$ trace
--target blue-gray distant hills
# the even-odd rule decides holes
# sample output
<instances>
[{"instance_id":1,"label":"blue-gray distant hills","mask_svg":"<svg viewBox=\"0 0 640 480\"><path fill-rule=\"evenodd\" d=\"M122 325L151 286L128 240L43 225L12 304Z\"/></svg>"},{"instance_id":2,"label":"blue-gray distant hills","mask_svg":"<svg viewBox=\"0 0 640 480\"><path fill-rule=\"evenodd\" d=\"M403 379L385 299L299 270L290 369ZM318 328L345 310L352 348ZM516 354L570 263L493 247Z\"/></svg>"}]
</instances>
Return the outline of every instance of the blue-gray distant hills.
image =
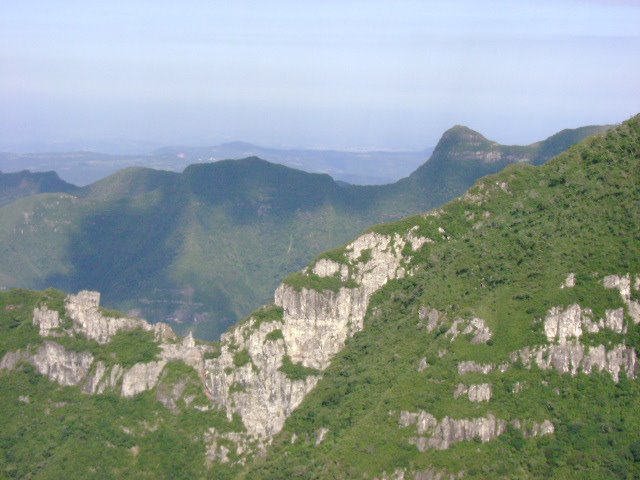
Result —
<instances>
[{"instance_id":1,"label":"blue-gray distant hills","mask_svg":"<svg viewBox=\"0 0 640 480\"><path fill-rule=\"evenodd\" d=\"M58 175L54 171L44 172L32 172L24 170L19 172L9 173L4 173L0 171L0 206L6 205L20 198L40 193L58 192L71 193L78 191L78 187L60 179Z\"/></svg>"},{"instance_id":2,"label":"blue-gray distant hills","mask_svg":"<svg viewBox=\"0 0 640 480\"><path fill-rule=\"evenodd\" d=\"M0 209L0 287L45 288L52 286L68 291L90 289L102 292L104 305L134 312L152 321L168 321L180 330L192 329L201 337L214 338L232 323L267 301L283 275L303 268L316 254L345 242L370 225L385 222L434 208L463 193L481 176L494 173L512 163L541 164L587 136L608 130L609 126L591 126L562 132L529 146L502 146L467 128L457 126L445 132L429 160L406 177L393 184L358 186L335 181L330 175L309 173L266 161L256 157L190 165L181 173L141 167L128 168L82 188L55 181L31 181L34 187L20 189L8 180L12 174L0 174L0 199L9 203ZM176 155L175 151L166 150L157 155ZM30 174L22 172L27 186Z\"/></svg>"}]
</instances>

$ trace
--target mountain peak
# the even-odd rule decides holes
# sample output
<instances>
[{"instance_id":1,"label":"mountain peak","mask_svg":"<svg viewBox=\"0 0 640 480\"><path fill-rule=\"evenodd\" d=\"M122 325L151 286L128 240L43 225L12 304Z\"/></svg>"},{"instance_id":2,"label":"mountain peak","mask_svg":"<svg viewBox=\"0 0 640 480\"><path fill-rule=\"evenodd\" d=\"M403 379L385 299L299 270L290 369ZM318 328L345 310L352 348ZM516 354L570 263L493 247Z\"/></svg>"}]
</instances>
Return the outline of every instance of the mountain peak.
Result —
<instances>
[{"instance_id":1,"label":"mountain peak","mask_svg":"<svg viewBox=\"0 0 640 480\"><path fill-rule=\"evenodd\" d=\"M443 134L438 144L439 147L444 142L449 144L454 142L458 143L462 142L466 144L475 143L482 144L480 143L489 142L484 136L468 127L461 125L455 125L443 133Z\"/></svg>"}]
</instances>

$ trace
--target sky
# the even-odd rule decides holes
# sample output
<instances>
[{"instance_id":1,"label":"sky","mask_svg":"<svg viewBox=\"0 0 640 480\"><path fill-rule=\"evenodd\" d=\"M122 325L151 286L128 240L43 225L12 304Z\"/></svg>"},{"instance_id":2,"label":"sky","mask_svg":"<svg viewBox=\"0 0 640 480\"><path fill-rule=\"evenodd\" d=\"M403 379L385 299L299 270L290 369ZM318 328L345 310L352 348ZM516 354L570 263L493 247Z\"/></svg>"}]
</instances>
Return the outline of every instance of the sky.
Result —
<instances>
[{"instance_id":1,"label":"sky","mask_svg":"<svg viewBox=\"0 0 640 480\"><path fill-rule=\"evenodd\" d=\"M266 1L130 0L2 0L0 7L0 150L27 150L37 145L101 140L146 142L150 145L209 145L238 140L278 147L411 150L434 146L442 132L456 123L466 125L501 143L524 144L543 139L559 130L590 124L618 123L640 112L640 0L543 0L375 1L325 0L320 2L279 0Z\"/></svg>"}]
</instances>

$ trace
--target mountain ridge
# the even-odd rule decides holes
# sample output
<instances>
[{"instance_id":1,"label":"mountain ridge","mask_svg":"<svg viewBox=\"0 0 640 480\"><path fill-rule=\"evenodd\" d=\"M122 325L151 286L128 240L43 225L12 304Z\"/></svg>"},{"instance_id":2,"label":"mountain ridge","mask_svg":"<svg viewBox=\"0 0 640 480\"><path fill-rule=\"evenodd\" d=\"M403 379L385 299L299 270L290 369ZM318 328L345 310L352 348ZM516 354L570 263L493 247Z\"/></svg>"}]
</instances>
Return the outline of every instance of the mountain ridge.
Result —
<instances>
[{"instance_id":1,"label":"mountain ridge","mask_svg":"<svg viewBox=\"0 0 640 480\"><path fill-rule=\"evenodd\" d=\"M142 168L127 169L81 189L77 198L50 196L28 198L0 209L1 238L0 275L4 286L56 287L71 291L90 289L101 291L105 304L158 320L167 321L180 332L195 328L195 334L212 339L226 327L266 301L282 276L298 269L321 251L344 242L370 225L433 208L463 192L480 176L500 170L506 162L480 163L441 162L449 147L441 142L436 154L412 175L393 184L378 186L342 186L325 174L312 174L254 158L193 165L178 173Z\"/></svg>"},{"instance_id":2,"label":"mountain ridge","mask_svg":"<svg viewBox=\"0 0 640 480\"><path fill-rule=\"evenodd\" d=\"M50 193L54 192L69 193L74 193L78 191L78 187L60 179L57 173L53 171L43 172L31 172L27 170L22 170L18 172L8 173L0 172L0 207L4 206L20 198L41 193Z\"/></svg>"}]
</instances>

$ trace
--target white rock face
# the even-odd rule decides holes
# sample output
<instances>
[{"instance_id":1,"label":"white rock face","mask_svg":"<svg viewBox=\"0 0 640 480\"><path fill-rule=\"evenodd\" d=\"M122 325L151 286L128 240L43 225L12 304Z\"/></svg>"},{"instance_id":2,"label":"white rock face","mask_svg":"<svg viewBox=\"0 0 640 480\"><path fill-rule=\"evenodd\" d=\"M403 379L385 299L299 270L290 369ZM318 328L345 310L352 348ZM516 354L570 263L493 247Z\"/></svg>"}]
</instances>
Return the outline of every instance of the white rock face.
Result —
<instances>
[{"instance_id":1,"label":"white rock face","mask_svg":"<svg viewBox=\"0 0 640 480\"><path fill-rule=\"evenodd\" d=\"M593 315L590 309L583 309L579 304L574 304L564 309L560 307L555 307L550 310L544 320L544 326L545 334L549 342L556 342L562 345L566 343L569 339L578 339L582 336L584 332L591 333L596 333L604 329L608 329L621 334L626 333L627 329L624 323L624 312L622 308L605 311L605 318L596 322L592 320Z\"/></svg>"},{"instance_id":2,"label":"white rock face","mask_svg":"<svg viewBox=\"0 0 640 480\"><path fill-rule=\"evenodd\" d=\"M638 362L634 348L623 345L618 345L607 351L604 345L592 346L586 346L576 341L559 345L547 345L535 347L527 347L511 354L511 358L514 362L520 359L526 367L530 367L534 364L544 370L553 368L560 373L575 375L580 372L588 374L596 370L608 372L617 383L620 372L624 371L629 378L636 378L638 369Z\"/></svg>"},{"instance_id":3,"label":"white rock face","mask_svg":"<svg viewBox=\"0 0 640 480\"><path fill-rule=\"evenodd\" d=\"M549 342L557 340L561 344L565 344L568 338L579 338L582 334L582 325L584 320L587 320L586 315L588 315L590 321L590 311L585 313L585 317L583 320L583 312L580 306L576 304L563 310L559 307L552 308L547 315L544 321L544 327L545 333Z\"/></svg>"},{"instance_id":4,"label":"white rock face","mask_svg":"<svg viewBox=\"0 0 640 480\"><path fill-rule=\"evenodd\" d=\"M426 357L424 357L420 359L417 369L418 372L420 373L427 369L429 366Z\"/></svg>"},{"instance_id":5,"label":"white rock face","mask_svg":"<svg viewBox=\"0 0 640 480\"><path fill-rule=\"evenodd\" d=\"M329 290L319 291L304 288L297 292L293 287L283 284L276 290L275 303L283 308L285 313L285 320L282 330L289 355L294 362L299 362L308 367L323 369L327 367L331 359L343 346L347 338L361 329L368 302L368 297L363 288L341 288L337 293Z\"/></svg>"},{"instance_id":6,"label":"white rock face","mask_svg":"<svg viewBox=\"0 0 640 480\"><path fill-rule=\"evenodd\" d=\"M138 363L125 372L122 378L122 395L125 397L132 397L139 393L149 390L156 386L161 373L167 362L162 360L146 363Z\"/></svg>"},{"instance_id":7,"label":"white rock face","mask_svg":"<svg viewBox=\"0 0 640 480\"><path fill-rule=\"evenodd\" d=\"M443 450L458 442L477 439L484 443L492 440L505 432L507 427L507 421L497 418L491 414L486 416L468 419L454 419L448 416L439 421L432 414L422 411L417 413L407 412L400 412L399 425L402 429L415 424L418 436L409 439L409 443L413 444L422 452L431 449ZM512 420L511 425L522 430L525 436L538 436L552 434L554 430L554 426L550 421L546 420L539 424L534 423L532 427L528 429L523 428L521 420Z\"/></svg>"},{"instance_id":8,"label":"white rock face","mask_svg":"<svg viewBox=\"0 0 640 480\"><path fill-rule=\"evenodd\" d=\"M347 279L349 274L347 266L331 260L327 259L320 259L315 265L312 271L315 274L321 277L331 277L339 273L340 278L344 281Z\"/></svg>"},{"instance_id":9,"label":"white rock face","mask_svg":"<svg viewBox=\"0 0 640 480\"><path fill-rule=\"evenodd\" d=\"M397 234L392 237L368 232L346 247L346 254L351 268L328 259L317 261L311 272L319 276L332 276L339 274L342 279L353 281L358 286L341 288L337 291L303 288L299 290L284 283L275 291L275 304L283 309L283 320L258 324L251 319L225 334L221 340L221 353L218 358L205 361L206 386L214 403L225 409L229 418L234 414L239 414L250 438L265 443L282 428L286 419L318 382L320 372L328 366L333 356L343 348L348 337L361 330L371 295L393 278L402 278L405 274L402 252L408 240ZM286 355L294 363L317 370L318 374L297 380L290 379L279 369ZM251 362L238 367L234 364L234 356L241 351L247 351ZM276 330L280 330L283 338L266 338ZM421 243L414 233L412 246ZM370 254L360 257L365 249Z\"/></svg>"},{"instance_id":10,"label":"white rock face","mask_svg":"<svg viewBox=\"0 0 640 480\"><path fill-rule=\"evenodd\" d=\"M31 364L37 369L39 373L64 386L69 386L78 385L83 381L90 369L94 356L87 352L77 352L67 351L63 346L51 341L45 341L38 349L35 354L22 351L6 353L0 364L0 369L14 369L20 361L25 361Z\"/></svg>"},{"instance_id":11,"label":"white rock face","mask_svg":"<svg viewBox=\"0 0 640 480\"><path fill-rule=\"evenodd\" d=\"M171 361L181 361L193 367L204 382L204 354L210 347L196 345L190 333L181 343L160 343L161 352L157 360L147 363L139 363L126 370L120 365L106 366L104 362L98 361L93 366L93 356L89 353L67 351L64 347L54 341L45 341L35 354L20 351L7 353L0 364L0 368L14 369L19 361L26 361L34 365L41 374L62 385L80 385L85 393L98 394L116 390L125 397L130 397L155 387L166 364ZM176 337L167 324L150 324L143 319L113 318L102 315L98 309L100 296L97 292L82 291L76 295L69 295L65 301L65 310L73 322L73 330L58 331L61 324L58 312L42 307L34 309L33 324L38 326L40 335L45 337L66 335L71 336L79 334L101 343L108 343L118 331L137 329L154 332L157 341L165 341Z\"/></svg>"},{"instance_id":12,"label":"white rock face","mask_svg":"<svg viewBox=\"0 0 640 480\"><path fill-rule=\"evenodd\" d=\"M164 339L167 335L171 336L173 333L168 325L160 323L150 324L144 320L123 317L119 318L113 318L102 315L99 310L100 296L98 292L82 291L75 295L68 295L65 301L65 310L73 322L73 328L76 333L81 333L86 337L102 344L108 343L118 331L140 329L154 332L157 339Z\"/></svg>"},{"instance_id":13,"label":"white rock face","mask_svg":"<svg viewBox=\"0 0 640 480\"><path fill-rule=\"evenodd\" d=\"M476 344L485 343L491 339L492 333L485 321L479 318L473 318L470 320L466 320L459 318L454 320L452 325L446 333L446 335L451 337L451 341L454 341L459 334L472 335L471 343Z\"/></svg>"},{"instance_id":14,"label":"white rock face","mask_svg":"<svg viewBox=\"0 0 640 480\"><path fill-rule=\"evenodd\" d=\"M325 438L325 437L329 430L324 427L322 427L317 431L316 436L315 446L321 445L320 444Z\"/></svg>"},{"instance_id":15,"label":"white rock face","mask_svg":"<svg viewBox=\"0 0 640 480\"><path fill-rule=\"evenodd\" d=\"M33 309L33 324L39 328L39 334L42 336L52 336L54 330L58 329L61 325L58 311L50 310L44 306Z\"/></svg>"},{"instance_id":16,"label":"white rock face","mask_svg":"<svg viewBox=\"0 0 640 480\"><path fill-rule=\"evenodd\" d=\"M421 249L424 244L431 243L435 243L433 240L427 237L420 237L415 234L416 230L418 230L418 226L413 226L408 232L406 237L411 246L413 251L417 251Z\"/></svg>"},{"instance_id":17,"label":"white rock face","mask_svg":"<svg viewBox=\"0 0 640 480\"><path fill-rule=\"evenodd\" d=\"M478 402L489 401L492 396L492 387L489 383L477 384L473 384L468 386L461 383L457 387L453 394L456 399L464 395L466 395L470 401L474 402Z\"/></svg>"},{"instance_id":18,"label":"white rock face","mask_svg":"<svg viewBox=\"0 0 640 480\"><path fill-rule=\"evenodd\" d=\"M636 324L640 323L640 302L631 299L631 289L632 285L631 276L628 274L624 276L611 275L604 278L603 281L604 287L610 289L618 289L623 301L626 305L630 316ZM636 291L640 290L640 275L636 275L633 286Z\"/></svg>"},{"instance_id":19,"label":"white rock face","mask_svg":"<svg viewBox=\"0 0 640 480\"><path fill-rule=\"evenodd\" d=\"M572 288L575 286L576 282L576 278L574 273L569 273L560 288L562 289L567 288Z\"/></svg>"},{"instance_id":20,"label":"white rock face","mask_svg":"<svg viewBox=\"0 0 640 480\"><path fill-rule=\"evenodd\" d=\"M458 364L458 374L463 375L467 373L478 373L487 374L491 372L495 369L495 365L491 364L480 364L473 361L463 361Z\"/></svg>"},{"instance_id":21,"label":"white rock face","mask_svg":"<svg viewBox=\"0 0 640 480\"><path fill-rule=\"evenodd\" d=\"M292 380L279 370L286 352L284 339L267 340L267 334L284 326L281 322L262 323L256 328L253 319L223 335L221 353L218 358L205 361L206 386L214 403L225 409L229 419L235 413L240 415L250 437L264 440L281 430L286 418L300 403L306 394L318 382L318 376L311 375L302 380ZM243 366L237 367L234 363L235 353L246 349L251 361Z\"/></svg>"},{"instance_id":22,"label":"white rock face","mask_svg":"<svg viewBox=\"0 0 640 480\"><path fill-rule=\"evenodd\" d=\"M434 331L442 322L441 319L441 315L439 311L425 306L421 306L419 310L419 320L423 321L426 320L426 328L429 333Z\"/></svg>"}]
</instances>

